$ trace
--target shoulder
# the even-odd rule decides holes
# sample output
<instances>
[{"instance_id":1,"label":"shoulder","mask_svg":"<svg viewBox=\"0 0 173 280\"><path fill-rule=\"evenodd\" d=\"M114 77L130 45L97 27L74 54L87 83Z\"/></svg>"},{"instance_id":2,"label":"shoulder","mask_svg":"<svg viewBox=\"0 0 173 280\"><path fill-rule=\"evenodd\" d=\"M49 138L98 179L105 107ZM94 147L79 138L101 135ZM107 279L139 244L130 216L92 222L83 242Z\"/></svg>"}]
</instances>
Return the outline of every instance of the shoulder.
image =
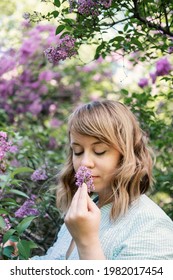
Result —
<instances>
[{"instance_id":1,"label":"shoulder","mask_svg":"<svg viewBox=\"0 0 173 280\"><path fill-rule=\"evenodd\" d=\"M134 218L139 219L137 218L142 218L145 220L150 219L156 219L160 218L171 223L172 223L171 219L168 216L158 205L147 196L145 195L141 195L138 199L133 202L129 208L129 215L134 215Z\"/></svg>"},{"instance_id":2,"label":"shoulder","mask_svg":"<svg viewBox=\"0 0 173 280\"><path fill-rule=\"evenodd\" d=\"M124 231L121 231L121 241L119 245L119 252L115 247L114 252L114 258L125 259L169 259L173 258L173 223L172 221L161 208L145 195L142 195L141 197L132 203L127 214L122 217L119 221L121 225L123 222L123 227Z\"/></svg>"},{"instance_id":3,"label":"shoulder","mask_svg":"<svg viewBox=\"0 0 173 280\"><path fill-rule=\"evenodd\" d=\"M171 239L172 241L173 239L173 222L163 210L154 202L148 197L145 195L141 195L140 197L133 202L129 208L128 212L122 217L118 218L116 222L117 225L120 225L127 230L125 230L127 236L129 237L138 234L148 235L152 234L152 236L156 235L157 237L159 230L162 235L166 234L170 236L172 236Z\"/></svg>"}]
</instances>

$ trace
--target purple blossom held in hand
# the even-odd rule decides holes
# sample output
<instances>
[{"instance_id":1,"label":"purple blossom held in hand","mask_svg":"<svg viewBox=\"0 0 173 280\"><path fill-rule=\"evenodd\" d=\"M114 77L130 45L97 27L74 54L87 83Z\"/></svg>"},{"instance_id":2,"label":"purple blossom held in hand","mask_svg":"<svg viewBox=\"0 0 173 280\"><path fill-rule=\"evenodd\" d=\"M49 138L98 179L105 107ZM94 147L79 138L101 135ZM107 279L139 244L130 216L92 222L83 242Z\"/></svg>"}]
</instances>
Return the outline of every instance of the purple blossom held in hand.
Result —
<instances>
[{"instance_id":1,"label":"purple blossom held in hand","mask_svg":"<svg viewBox=\"0 0 173 280\"><path fill-rule=\"evenodd\" d=\"M75 175L76 181L76 185L79 187L81 187L83 183L87 183L86 184L88 188L88 193L89 193L95 189L92 176L91 173L91 172L88 168L84 166L80 166L76 174Z\"/></svg>"}]
</instances>

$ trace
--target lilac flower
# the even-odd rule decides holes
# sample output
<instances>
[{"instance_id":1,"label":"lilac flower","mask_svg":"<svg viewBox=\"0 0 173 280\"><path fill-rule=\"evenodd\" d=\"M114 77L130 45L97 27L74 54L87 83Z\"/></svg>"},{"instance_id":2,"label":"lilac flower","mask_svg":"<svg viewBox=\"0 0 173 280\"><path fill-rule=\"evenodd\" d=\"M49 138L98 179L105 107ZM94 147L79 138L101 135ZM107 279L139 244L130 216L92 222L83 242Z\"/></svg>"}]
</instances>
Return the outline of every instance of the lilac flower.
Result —
<instances>
[{"instance_id":1,"label":"lilac flower","mask_svg":"<svg viewBox=\"0 0 173 280\"><path fill-rule=\"evenodd\" d=\"M19 150L17 146L16 145L12 145L9 150L10 152L11 153L16 154Z\"/></svg>"},{"instance_id":2,"label":"lilac flower","mask_svg":"<svg viewBox=\"0 0 173 280\"><path fill-rule=\"evenodd\" d=\"M42 71L39 75L39 80L45 80L47 82L51 81L55 76L55 73L49 70L45 70L47 71Z\"/></svg>"},{"instance_id":3,"label":"lilac flower","mask_svg":"<svg viewBox=\"0 0 173 280\"><path fill-rule=\"evenodd\" d=\"M84 166L80 166L76 174L75 175L76 181L76 185L79 187L81 187L83 183L86 183L88 188L88 191L89 193L95 189L92 176L91 173L91 172L88 168Z\"/></svg>"},{"instance_id":4,"label":"lilac flower","mask_svg":"<svg viewBox=\"0 0 173 280\"><path fill-rule=\"evenodd\" d=\"M51 104L49 107L49 112L53 114L57 111L57 105L55 104Z\"/></svg>"},{"instance_id":5,"label":"lilac flower","mask_svg":"<svg viewBox=\"0 0 173 280\"><path fill-rule=\"evenodd\" d=\"M78 12L83 15L87 16L91 15L92 16L98 16L100 14L99 7L103 6L105 8L109 8L111 6L112 2L112 0L103 0L99 1L89 0L78 0ZM70 3L70 7L72 11L72 3Z\"/></svg>"},{"instance_id":6,"label":"lilac flower","mask_svg":"<svg viewBox=\"0 0 173 280\"><path fill-rule=\"evenodd\" d=\"M34 115L38 115L42 110L42 105L39 99L35 100L28 108L28 111L32 113Z\"/></svg>"},{"instance_id":7,"label":"lilac flower","mask_svg":"<svg viewBox=\"0 0 173 280\"><path fill-rule=\"evenodd\" d=\"M14 160L11 160L10 165L14 167L19 167L20 166L20 162L16 159L12 159Z\"/></svg>"},{"instance_id":8,"label":"lilac flower","mask_svg":"<svg viewBox=\"0 0 173 280\"><path fill-rule=\"evenodd\" d=\"M6 155L6 153L10 150L11 144L11 143L7 141L7 136L6 132L0 131L0 161L2 161Z\"/></svg>"},{"instance_id":9,"label":"lilac flower","mask_svg":"<svg viewBox=\"0 0 173 280\"><path fill-rule=\"evenodd\" d=\"M1 58L0 56L0 76L1 76L5 73L14 69L16 65L15 56L15 54L11 53L13 54L9 54L7 51Z\"/></svg>"},{"instance_id":10,"label":"lilac flower","mask_svg":"<svg viewBox=\"0 0 173 280\"><path fill-rule=\"evenodd\" d=\"M52 47L52 46L45 50L44 52L48 60L55 65L61 60L65 60L68 56L69 58L72 56L76 54L75 45L75 39L68 35L66 35L61 39L59 39L59 42L56 47Z\"/></svg>"},{"instance_id":11,"label":"lilac flower","mask_svg":"<svg viewBox=\"0 0 173 280\"><path fill-rule=\"evenodd\" d=\"M156 72L157 76L163 76L169 74L169 73L172 69L171 65L167 59L166 57L164 58L163 58L158 61L157 60L156 67Z\"/></svg>"},{"instance_id":12,"label":"lilac flower","mask_svg":"<svg viewBox=\"0 0 173 280\"><path fill-rule=\"evenodd\" d=\"M147 85L148 87L148 79L146 78L141 78L138 83L138 86L142 88L146 87Z\"/></svg>"},{"instance_id":13,"label":"lilac flower","mask_svg":"<svg viewBox=\"0 0 173 280\"><path fill-rule=\"evenodd\" d=\"M24 203L15 213L15 217L18 218L23 218L29 216L35 216L39 215L39 212L35 205L36 196L35 195L31 195L31 198L27 199Z\"/></svg>"},{"instance_id":14,"label":"lilac flower","mask_svg":"<svg viewBox=\"0 0 173 280\"><path fill-rule=\"evenodd\" d=\"M171 54L173 53L173 46L170 46L168 49L168 53Z\"/></svg>"},{"instance_id":15,"label":"lilac flower","mask_svg":"<svg viewBox=\"0 0 173 280\"><path fill-rule=\"evenodd\" d=\"M79 0L78 3L79 7L78 5L78 12L83 15L87 16L91 15L94 16L98 16L99 14L98 6L98 2L91 0Z\"/></svg>"},{"instance_id":16,"label":"lilac flower","mask_svg":"<svg viewBox=\"0 0 173 280\"><path fill-rule=\"evenodd\" d=\"M6 132L0 131L0 137L1 137L5 139L7 139L7 133Z\"/></svg>"},{"instance_id":17,"label":"lilac flower","mask_svg":"<svg viewBox=\"0 0 173 280\"><path fill-rule=\"evenodd\" d=\"M112 0L103 0L101 1L100 1L102 5L106 8L109 8L112 4Z\"/></svg>"},{"instance_id":18,"label":"lilac flower","mask_svg":"<svg viewBox=\"0 0 173 280\"><path fill-rule=\"evenodd\" d=\"M40 168L36 170L35 170L31 176L31 180L34 181L46 180L48 177L46 174L46 173L45 169L41 168Z\"/></svg>"},{"instance_id":19,"label":"lilac flower","mask_svg":"<svg viewBox=\"0 0 173 280\"><path fill-rule=\"evenodd\" d=\"M50 136L49 141L48 147L51 149L56 149L58 145L55 137L51 137Z\"/></svg>"},{"instance_id":20,"label":"lilac flower","mask_svg":"<svg viewBox=\"0 0 173 280\"><path fill-rule=\"evenodd\" d=\"M152 73L150 73L150 75L153 85L155 83L157 76L156 72Z\"/></svg>"},{"instance_id":21,"label":"lilac flower","mask_svg":"<svg viewBox=\"0 0 173 280\"><path fill-rule=\"evenodd\" d=\"M58 128L61 124L62 122L56 118L52 118L50 121L50 126L53 128Z\"/></svg>"}]
</instances>

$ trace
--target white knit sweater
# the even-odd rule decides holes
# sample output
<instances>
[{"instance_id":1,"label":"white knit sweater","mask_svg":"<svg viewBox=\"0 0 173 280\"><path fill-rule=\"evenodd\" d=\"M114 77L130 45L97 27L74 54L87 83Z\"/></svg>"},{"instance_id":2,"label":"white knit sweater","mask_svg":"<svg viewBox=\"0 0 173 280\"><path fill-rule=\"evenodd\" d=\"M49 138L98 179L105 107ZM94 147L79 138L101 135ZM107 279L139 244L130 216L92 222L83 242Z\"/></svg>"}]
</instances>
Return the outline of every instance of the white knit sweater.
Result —
<instances>
[{"instance_id":1,"label":"white knit sweater","mask_svg":"<svg viewBox=\"0 0 173 280\"><path fill-rule=\"evenodd\" d=\"M107 259L112 260L116 259L119 260L143 260L147 259L160 260L169 259L173 260L173 222L163 211L160 207L155 204L152 200L145 195L141 195L140 198L133 202L126 215L117 219L115 222L111 222L109 218L111 204L106 205L101 208L101 219L99 235L102 248ZM64 223L59 231L57 240L52 247L48 249L46 255L33 257L34 260L65 260L65 256L72 238ZM69 257L70 260L78 260L79 258L77 248L74 249Z\"/></svg>"}]
</instances>

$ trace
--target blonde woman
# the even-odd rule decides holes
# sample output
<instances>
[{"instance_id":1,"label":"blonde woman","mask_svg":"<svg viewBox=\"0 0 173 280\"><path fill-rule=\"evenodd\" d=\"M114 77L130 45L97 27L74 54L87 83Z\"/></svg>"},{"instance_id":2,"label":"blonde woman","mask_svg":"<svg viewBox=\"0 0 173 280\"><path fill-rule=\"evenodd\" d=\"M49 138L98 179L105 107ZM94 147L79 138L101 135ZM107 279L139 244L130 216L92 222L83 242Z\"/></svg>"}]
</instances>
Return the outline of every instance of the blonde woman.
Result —
<instances>
[{"instance_id":1,"label":"blonde woman","mask_svg":"<svg viewBox=\"0 0 173 280\"><path fill-rule=\"evenodd\" d=\"M60 181L57 192L57 205L64 215L64 222L58 235L57 240L53 246L48 250L46 255L40 257L36 256L31 259L44 259L97 260L108 259L127 260L138 259L173 259L173 223L169 217L152 201L145 194L153 183L152 172L153 165L150 150L147 145L146 138L135 117L132 113L126 106L119 102L107 100L95 101L81 106L76 109L69 118L69 154L65 165L60 175ZM94 188L89 194L88 187L84 182L81 187L77 187L75 175L81 166L90 171Z\"/></svg>"}]
</instances>

